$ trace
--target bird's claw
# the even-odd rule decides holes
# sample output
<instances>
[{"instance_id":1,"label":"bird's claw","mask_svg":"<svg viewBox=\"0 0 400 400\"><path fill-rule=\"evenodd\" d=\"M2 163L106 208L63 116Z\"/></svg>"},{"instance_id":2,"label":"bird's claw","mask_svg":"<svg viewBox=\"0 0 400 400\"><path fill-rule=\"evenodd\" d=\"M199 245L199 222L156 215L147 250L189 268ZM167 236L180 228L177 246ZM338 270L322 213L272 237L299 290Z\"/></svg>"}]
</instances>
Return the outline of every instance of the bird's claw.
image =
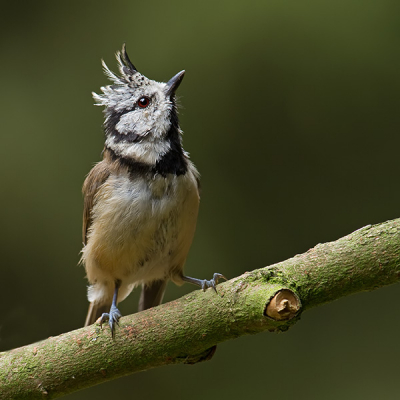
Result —
<instances>
[{"instance_id":1,"label":"bird's claw","mask_svg":"<svg viewBox=\"0 0 400 400\"><path fill-rule=\"evenodd\" d=\"M102 329L102 324L108 321L111 330L112 336L114 339L115 333L115 325L119 325L119 320L122 316L120 312L117 307L112 306L109 313L103 313L100 319L100 326Z\"/></svg>"},{"instance_id":2,"label":"bird's claw","mask_svg":"<svg viewBox=\"0 0 400 400\"><path fill-rule=\"evenodd\" d=\"M220 278L227 280L222 274L218 273L214 273L213 278L210 280L202 280L201 283L201 287L203 291L206 291L207 288L213 288L214 291L217 292L216 287Z\"/></svg>"}]
</instances>

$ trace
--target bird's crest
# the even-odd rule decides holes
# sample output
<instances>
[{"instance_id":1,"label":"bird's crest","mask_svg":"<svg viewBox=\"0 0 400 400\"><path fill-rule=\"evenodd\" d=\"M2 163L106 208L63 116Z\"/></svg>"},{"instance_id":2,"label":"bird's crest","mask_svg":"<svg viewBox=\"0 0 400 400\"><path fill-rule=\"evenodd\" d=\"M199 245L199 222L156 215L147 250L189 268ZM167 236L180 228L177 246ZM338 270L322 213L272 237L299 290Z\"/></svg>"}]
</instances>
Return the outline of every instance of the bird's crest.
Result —
<instances>
[{"instance_id":1,"label":"bird's crest","mask_svg":"<svg viewBox=\"0 0 400 400\"><path fill-rule=\"evenodd\" d=\"M105 74L114 84L102 87L101 88L103 94L97 94L93 92L92 95L96 102L95 104L101 106L113 106L116 102L120 102L127 93L132 93L140 87L147 86L150 82L150 80L140 73L139 73L127 54L125 44L123 44L121 51L117 51L116 56L118 63L118 68L121 75L118 75L111 71L103 60L102 61L103 70Z\"/></svg>"}]
</instances>

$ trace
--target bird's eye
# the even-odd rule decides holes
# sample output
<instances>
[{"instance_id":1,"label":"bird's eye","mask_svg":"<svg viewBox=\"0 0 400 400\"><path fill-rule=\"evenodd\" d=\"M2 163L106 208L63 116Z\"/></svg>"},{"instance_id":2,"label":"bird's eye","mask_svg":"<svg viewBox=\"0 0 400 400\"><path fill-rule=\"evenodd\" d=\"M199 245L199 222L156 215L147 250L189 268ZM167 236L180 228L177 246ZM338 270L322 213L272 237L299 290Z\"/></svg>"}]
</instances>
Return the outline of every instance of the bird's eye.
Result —
<instances>
[{"instance_id":1,"label":"bird's eye","mask_svg":"<svg viewBox=\"0 0 400 400\"><path fill-rule=\"evenodd\" d=\"M137 103L139 107L144 108L146 108L150 103L150 99L148 97L144 96L140 98Z\"/></svg>"}]
</instances>

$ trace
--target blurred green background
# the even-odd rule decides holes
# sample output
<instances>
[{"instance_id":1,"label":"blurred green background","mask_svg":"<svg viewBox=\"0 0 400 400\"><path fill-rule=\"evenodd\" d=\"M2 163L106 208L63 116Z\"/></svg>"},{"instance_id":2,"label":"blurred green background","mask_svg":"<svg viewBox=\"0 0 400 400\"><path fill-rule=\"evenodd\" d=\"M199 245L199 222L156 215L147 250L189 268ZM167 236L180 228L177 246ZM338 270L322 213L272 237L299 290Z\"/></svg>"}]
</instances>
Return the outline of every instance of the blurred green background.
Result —
<instances>
[{"instance_id":1,"label":"blurred green background","mask_svg":"<svg viewBox=\"0 0 400 400\"><path fill-rule=\"evenodd\" d=\"M216 270L231 278L246 271L287 259L321 242L335 240L362 226L400 217L399 155L400 137L400 3L396 0L280 1L156 1L148 2L130 1L2 2L1 26L0 96L2 120L0 153L1 173L1 313L0 350L6 350L81 327L87 311L86 286L83 267L77 266L81 244L82 184L85 176L100 157L103 144L101 108L94 107L91 92L108 83L101 69L100 58L116 71L115 53L125 41L132 62L149 78L165 81L184 68L186 76L179 89L184 145L202 174L202 200L197 232L185 269L189 275L208 279ZM192 366L172 366L151 370L70 395L69 399L147 398L182 399L226 398L369 399L398 397L400 346L400 289L398 285L349 297L304 313L300 322L285 334L260 334L221 344L212 361ZM172 300L194 289L190 284L179 288L170 283L164 301ZM137 310L137 292L120 304L125 315Z\"/></svg>"}]
</instances>

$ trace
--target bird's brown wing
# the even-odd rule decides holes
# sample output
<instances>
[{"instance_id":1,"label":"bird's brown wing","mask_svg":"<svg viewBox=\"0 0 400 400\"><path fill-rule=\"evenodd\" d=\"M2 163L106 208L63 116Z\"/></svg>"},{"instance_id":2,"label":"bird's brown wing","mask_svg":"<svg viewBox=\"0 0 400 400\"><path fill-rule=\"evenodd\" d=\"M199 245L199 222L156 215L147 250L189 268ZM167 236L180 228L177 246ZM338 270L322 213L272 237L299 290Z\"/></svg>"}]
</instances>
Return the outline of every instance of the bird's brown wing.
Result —
<instances>
[{"instance_id":1,"label":"bird's brown wing","mask_svg":"<svg viewBox=\"0 0 400 400\"><path fill-rule=\"evenodd\" d=\"M84 197L83 224L82 231L83 238L83 242L86 246L87 242L87 237L88 231L92 222L92 218L91 213L94 203L95 196L97 192L101 185L109 178L110 172L107 162L103 160L97 164L92 169L86 178L84 182L82 190Z\"/></svg>"},{"instance_id":2,"label":"bird's brown wing","mask_svg":"<svg viewBox=\"0 0 400 400\"><path fill-rule=\"evenodd\" d=\"M92 209L94 205L96 193L108 178L110 174L110 171L108 167L108 163L103 160L97 164L92 169L86 178L84 182L82 190L84 197L83 224L82 231L83 239L83 243L87 245L87 239L88 231L92 223ZM95 322L99 316L101 316L103 312L107 312L110 308L110 304L98 304L90 303L88 312L85 324L85 326L89 325Z\"/></svg>"}]
</instances>

